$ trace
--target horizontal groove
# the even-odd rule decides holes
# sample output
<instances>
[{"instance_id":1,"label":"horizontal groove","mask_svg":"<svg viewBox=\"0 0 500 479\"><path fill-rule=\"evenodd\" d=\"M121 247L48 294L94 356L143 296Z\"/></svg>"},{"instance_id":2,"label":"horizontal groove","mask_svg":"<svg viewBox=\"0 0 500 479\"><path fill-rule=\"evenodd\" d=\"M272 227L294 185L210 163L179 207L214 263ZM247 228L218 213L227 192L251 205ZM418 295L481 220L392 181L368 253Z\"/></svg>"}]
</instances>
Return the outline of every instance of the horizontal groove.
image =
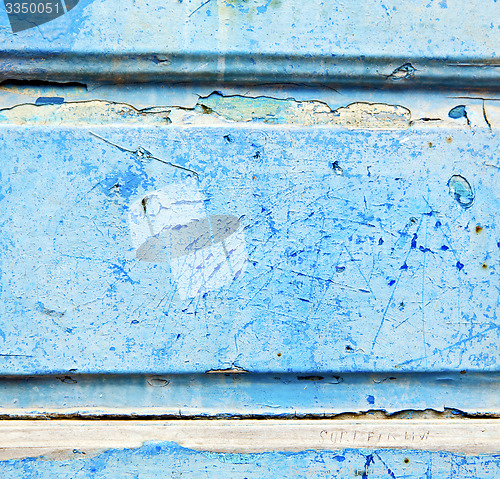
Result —
<instances>
[{"instance_id":1,"label":"horizontal groove","mask_svg":"<svg viewBox=\"0 0 500 479\"><path fill-rule=\"evenodd\" d=\"M168 419L181 418L201 419L212 418L344 418L347 413L349 417L412 418L418 416L437 418L466 417L495 417L500 413L499 396L499 375L482 373L372 374L321 374L316 375L294 374L256 374L236 372L211 373L206 374L134 375L77 375L72 373L50 376L0 377L0 418L110 418L123 419L127 417Z\"/></svg>"},{"instance_id":2,"label":"horizontal groove","mask_svg":"<svg viewBox=\"0 0 500 479\"><path fill-rule=\"evenodd\" d=\"M236 421L277 421L281 420L302 421L344 421L348 420L365 421L383 420L388 421L420 421L424 420L455 421L476 419L487 420L500 419L500 413L469 413L455 409L447 408L443 412L431 409L419 410L405 410L389 413L384 410L369 410L362 412L347 412L332 414L295 413L291 414L237 414L223 413L212 415L208 414L204 415L164 414L154 414L154 410L150 414L118 413L73 413L69 414L59 413L41 413L37 415L0 415L0 421L22 421L26 420L35 421L77 421L81 420L90 421L182 421L225 421L229 420Z\"/></svg>"},{"instance_id":3,"label":"horizontal groove","mask_svg":"<svg viewBox=\"0 0 500 479\"><path fill-rule=\"evenodd\" d=\"M134 54L92 53L59 53L4 51L0 56L0 80L47 80L68 82L81 81L142 82L215 82L227 84L300 83L307 85L354 85L360 87L397 88L419 88L431 86L445 89L456 88L499 90L500 60L495 58L474 59L398 58L360 56L356 57L328 55L286 55L245 53L233 54L196 53L192 54L166 53L161 56L166 59L159 62L155 53Z\"/></svg>"}]
</instances>

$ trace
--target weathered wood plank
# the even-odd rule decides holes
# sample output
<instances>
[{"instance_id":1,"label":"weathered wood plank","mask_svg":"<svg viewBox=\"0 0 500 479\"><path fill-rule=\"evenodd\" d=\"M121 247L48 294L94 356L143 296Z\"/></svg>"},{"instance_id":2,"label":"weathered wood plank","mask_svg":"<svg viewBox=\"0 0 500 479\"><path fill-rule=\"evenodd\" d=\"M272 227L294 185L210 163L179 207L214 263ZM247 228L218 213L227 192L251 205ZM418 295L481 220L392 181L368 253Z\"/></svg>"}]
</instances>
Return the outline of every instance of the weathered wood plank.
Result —
<instances>
[{"instance_id":1,"label":"weathered wood plank","mask_svg":"<svg viewBox=\"0 0 500 479\"><path fill-rule=\"evenodd\" d=\"M500 464L497 456L500 434L498 421L470 420L448 421L177 421L173 422L99 421L84 422L78 421L8 421L0 423L0 471L8 477L66 477L119 478L128 476L146 478L162 475L216 478L223 477L250 478L275 477L277 471L284 477L304 478L317 477L404 477L412 479L427 477L477 479L496 477Z\"/></svg>"},{"instance_id":2,"label":"weathered wood plank","mask_svg":"<svg viewBox=\"0 0 500 479\"><path fill-rule=\"evenodd\" d=\"M1 447L1 460L9 459L10 449L17 455L20 448L25 448L25 457L32 457L32 453L39 450L46 454L49 450L62 452L77 449L82 453L88 450L124 449L137 448L148 442L174 442L185 448L202 451L237 454L315 450L319 451L355 448L366 449L405 449L450 452L471 455L499 453L500 422L496 420L472 419L438 420L364 420L298 420L294 421L270 420L238 420L112 421L86 421L64 420L42 421L2 421L0 425Z\"/></svg>"}]
</instances>

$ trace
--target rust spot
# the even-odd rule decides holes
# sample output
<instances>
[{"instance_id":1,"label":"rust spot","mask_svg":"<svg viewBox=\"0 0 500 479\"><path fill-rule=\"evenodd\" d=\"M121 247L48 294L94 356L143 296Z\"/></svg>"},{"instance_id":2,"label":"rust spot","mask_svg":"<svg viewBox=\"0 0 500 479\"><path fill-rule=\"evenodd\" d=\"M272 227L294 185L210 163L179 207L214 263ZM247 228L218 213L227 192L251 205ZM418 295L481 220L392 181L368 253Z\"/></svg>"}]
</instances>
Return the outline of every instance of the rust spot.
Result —
<instances>
[{"instance_id":1,"label":"rust spot","mask_svg":"<svg viewBox=\"0 0 500 479\"><path fill-rule=\"evenodd\" d=\"M428 142L428 144L429 148L433 148L434 146L432 142Z\"/></svg>"},{"instance_id":2,"label":"rust spot","mask_svg":"<svg viewBox=\"0 0 500 479\"><path fill-rule=\"evenodd\" d=\"M477 225L475 229L476 233L478 234L482 232L483 228L482 226L478 225Z\"/></svg>"},{"instance_id":3,"label":"rust spot","mask_svg":"<svg viewBox=\"0 0 500 479\"><path fill-rule=\"evenodd\" d=\"M251 178L255 180L256 178L256 176L254 176Z\"/></svg>"},{"instance_id":4,"label":"rust spot","mask_svg":"<svg viewBox=\"0 0 500 479\"><path fill-rule=\"evenodd\" d=\"M488 267L489 266L485 263L483 263L482 266L482 268L486 270Z\"/></svg>"},{"instance_id":5,"label":"rust spot","mask_svg":"<svg viewBox=\"0 0 500 479\"><path fill-rule=\"evenodd\" d=\"M277 354L278 357L281 357L282 355L281 351L280 353L279 351Z\"/></svg>"},{"instance_id":6,"label":"rust spot","mask_svg":"<svg viewBox=\"0 0 500 479\"><path fill-rule=\"evenodd\" d=\"M405 458L404 460L405 464L408 464L410 462L408 458Z\"/></svg>"},{"instance_id":7,"label":"rust spot","mask_svg":"<svg viewBox=\"0 0 500 479\"><path fill-rule=\"evenodd\" d=\"M450 135L449 137L446 138L446 142L448 143L452 143L453 139Z\"/></svg>"},{"instance_id":8,"label":"rust spot","mask_svg":"<svg viewBox=\"0 0 500 479\"><path fill-rule=\"evenodd\" d=\"M461 370L460 373L460 374L464 375L462 374L466 374L466 371L465 370Z\"/></svg>"}]
</instances>

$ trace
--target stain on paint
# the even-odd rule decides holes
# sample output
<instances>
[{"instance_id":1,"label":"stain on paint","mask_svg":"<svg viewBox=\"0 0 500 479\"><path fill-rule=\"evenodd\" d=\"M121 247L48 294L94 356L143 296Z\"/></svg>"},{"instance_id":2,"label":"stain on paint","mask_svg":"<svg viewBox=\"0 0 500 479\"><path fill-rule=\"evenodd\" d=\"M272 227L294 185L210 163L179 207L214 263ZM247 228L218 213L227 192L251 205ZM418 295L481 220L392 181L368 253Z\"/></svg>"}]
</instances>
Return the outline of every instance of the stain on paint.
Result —
<instances>
[{"instance_id":1,"label":"stain on paint","mask_svg":"<svg viewBox=\"0 0 500 479\"><path fill-rule=\"evenodd\" d=\"M196 296L204 292L217 290L240 275L245 268L247 257L243 229L239 218L233 215L208 215L205 209L205 196L198 190L197 183L193 180L180 183L173 183L160 190L149 193L131 205L129 212L129 222L131 230L132 242L136 250L136 257L141 261L160 263L168 261L177 286L177 290L182 299Z\"/></svg>"},{"instance_id":2,"label":"stain on paint","mask_svg":"<svg viewBox=\"0 0 500 479\"><path fill-rule=\"evenodd\" d=\"M88 85L80 82L61 82L37 80L23 80L10 79L0 82L0 91L29 96L54 97L63 95L64 96L72 96L84 94L88 91Z\"/></svg>"},{"instance_id":3,"label":"stain on paint","mask_svg":"<svg viewBox=\"0 0 500 479\"><path fill-rule=\"evenodd\" d=\"M65 316L65 312L63 312L55 310L48 308L45 307L43 303L39 302L37 304L37 310L46 315L52 317L61 318Z\"/></svg>"},{"instance_id":4,"label":"stain on paint","mask_svg":"<svg viewBox=\"0 0 500 479\"><path fill-rule=\"evenodd\" d=\"M474 201L475 196L472 188L470 184L463 176L459 175L453 175L448 182L449 191L459 205L466 209L471 207Z\"/></svg>"},{"instance_id":5,"label":"stain on paint","mask_svg":"<svg viewBox=\"0 0 500 479\"><path fill-rule=\"evenodd\" d=\"M297 376L297 380L304 381L321 381L325 379L323 376L307 375L309 376Z\"/></svg>"},{"instance_id":6,"label":"stain on paint","mask_svg":"<svg viewBox=\"0 0 500 479\"><path fill-rule=\"evenodd\" d=\"M66 384L76 384L77 382L77 381L69 376L65 376L61 377L57 377L55 378L62 382Z\"/></svg>"}]
</instances>

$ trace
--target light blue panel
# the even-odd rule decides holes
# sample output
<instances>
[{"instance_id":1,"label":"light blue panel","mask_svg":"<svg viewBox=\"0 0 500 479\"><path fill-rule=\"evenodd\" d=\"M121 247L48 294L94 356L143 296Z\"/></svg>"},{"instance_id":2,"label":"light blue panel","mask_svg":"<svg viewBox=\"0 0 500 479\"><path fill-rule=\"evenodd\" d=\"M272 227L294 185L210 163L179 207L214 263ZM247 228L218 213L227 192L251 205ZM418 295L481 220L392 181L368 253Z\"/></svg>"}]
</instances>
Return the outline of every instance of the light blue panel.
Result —
<instances>
[{"instance_id":1,"label":"light blue panel","mask_svg":"<svg viewBox=\"0 0 500 479\"><path fill-rule=\"evenodd\" d=\"M32 479L50 477L73 478L130 478L185 477L250 479L279 477L288 478L345 478L350 477L390 479L402 478L409 479L453 479L459 477L463 479L489 479L500 474L500 457L493 455L460 455L444 452L433 452L405 450L370 450L308 451L296 453L227 454L195 451L170 443L153 443L134 450L110 450L89 459L79 450L74 450L74 459L57 461L49 458L36 458L0 462L0 471L8 478L28 478Z\"/></svg>"},{"instance_id":2,"label":"light blue panel","mask_svg":"<svg viewBox=\"0 0 500 479\"><path fill-rule=\"evenodd\" d=\"M414 0L410 6L394 0L376 0L345 2L330 2L315 0L306 4L297 0L288 1L272 0L227 0L168 2L157 0L146 2L134 2L130 0L118 3L108 0L81 0L78 5L65 15L38 27L12 35L6 13L1 14L1 39L4 51L34 52L131 53L254 53L258 54L275 53L298 55L330 55L395 57L450 58L476 59L496 57L499 34L495 18L500 9L496 0L487 0L477 3Z\"/></svg>"},{"instance_id":3,"label":"light blue panel","mask_svg":"<svg viewBox=\"0 0 500 479\"><path fill-rule=\"evenodd\" d=\"M197 372L235 367L257 372L498 370L498 266L500 247L498 224L499 198L496 135L487 129L440 129L369 131L325 127L269 126L252 123L248 126L190 127L98 127L92 128L2 127L2 261L1 372L11 374L77 372ZM90 131L122 147L118 148L92 135Z\"/></svg>"}]
</instances>

